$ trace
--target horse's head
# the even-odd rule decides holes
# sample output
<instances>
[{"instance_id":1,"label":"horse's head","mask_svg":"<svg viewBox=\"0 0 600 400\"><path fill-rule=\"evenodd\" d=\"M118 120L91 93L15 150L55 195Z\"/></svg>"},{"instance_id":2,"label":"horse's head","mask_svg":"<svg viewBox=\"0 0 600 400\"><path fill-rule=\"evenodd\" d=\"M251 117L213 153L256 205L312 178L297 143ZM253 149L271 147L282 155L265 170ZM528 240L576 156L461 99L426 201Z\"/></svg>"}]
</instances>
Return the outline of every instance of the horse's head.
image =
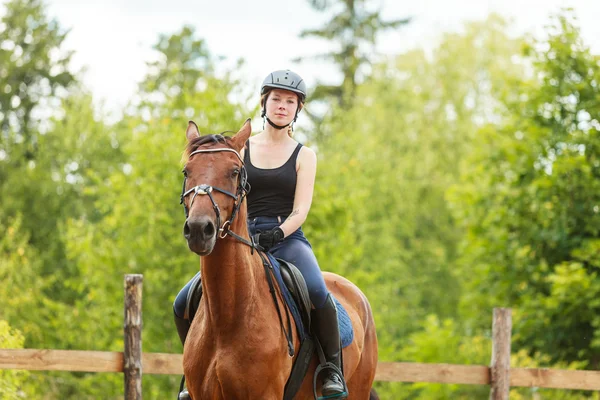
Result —
<instances>
[{"instance_id":1,"label":"horse's head","mask_svg":"<svg viewBox=\"0 0 600 400\"><path fill-rule=\"evenodd\" d=\"M231 138L218 135L212 135L200 136L197 125L193 121L189 122L186 134L188 141L186 152L187 158L183 172L185 177L181 199L186 212L186 219L183 232L190 250L202 256L210 254L214 247L218 237L224 237L237 214L242 204L246 192L246 173L240 153L251 134L251 126L249 118L239 131ZM243 221L244 227L247 221Z\"/></svg>"}]
</instances>

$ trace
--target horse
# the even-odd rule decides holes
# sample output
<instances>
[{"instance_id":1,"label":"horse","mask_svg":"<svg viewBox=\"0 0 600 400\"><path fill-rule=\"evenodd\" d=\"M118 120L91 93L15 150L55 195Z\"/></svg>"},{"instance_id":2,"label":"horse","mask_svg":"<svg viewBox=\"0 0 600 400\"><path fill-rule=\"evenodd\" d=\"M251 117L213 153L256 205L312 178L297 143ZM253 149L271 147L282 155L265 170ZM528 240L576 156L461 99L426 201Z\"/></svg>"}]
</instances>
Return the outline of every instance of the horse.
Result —
<instances>
[{"instance_id":1,"label":"horse","mask_svg":"<svg viewBox=\"0 0 600 400\"><path fill-rule=\"evenodd\" d=\"M280 322L277 309L285 307L280 289L276 288L277 308L270 293L261 258L251 242L247 224L246 181L243 159L240 154L251 134L251 126L249 118L233 137L218 135L201 136L195 123L190 120L186 130L187 144L184 156L184 172L185 178L182 199L186 212L184 233L189 249L200 256L203 294L184 346L183 357L184 376L192 400L281 399L296 355L289 354L285 329ZM343 350L343 369L350 400L379 400L372 386L378 360L376 331L371 307L365 295L350 281L334 273L323 272L328 289L344 307L350 317L354 331L353 342ZM318 357L313 356L310 367L294 399L313 399L313 379ZM294 347L297 353L299 344L296 330L292 329Z\"/></svg>"}]
</instances>

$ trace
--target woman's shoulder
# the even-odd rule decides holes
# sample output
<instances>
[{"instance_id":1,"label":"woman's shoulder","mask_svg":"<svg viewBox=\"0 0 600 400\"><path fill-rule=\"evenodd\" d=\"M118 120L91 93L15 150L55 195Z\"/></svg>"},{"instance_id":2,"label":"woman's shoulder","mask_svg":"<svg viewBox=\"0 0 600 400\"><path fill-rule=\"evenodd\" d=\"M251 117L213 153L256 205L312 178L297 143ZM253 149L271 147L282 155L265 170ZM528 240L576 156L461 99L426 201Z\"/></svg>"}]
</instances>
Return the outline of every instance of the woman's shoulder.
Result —
<instances>
[{"instance_id":1,"label":"woman's shoulder","mask_svg":"<svg viewBox=\"0 0 600 400\"><path fill-rule=\"evenodd\" d=\"M261 133L256 133L258 134L254 134L250 137L249 137L241 151L245 153L246 150L249 146L260 147L260 146L262 142L261 137Z\"/></svg>"},{"instance_id":2,"label":"woman's shoulder","mask_svg":"<svg viewBox=\"0 0 600 400\"><path fill-rule=\"evenodd\" d=\"M258 140L259 142L260 140L260 133L256 133L258 134L254 134L248 138L247 143L256 144Z\"/></svg>"},{"instance_id":3,"label":"woman's shoulder","mask_svg":"<svg viewBox=\"0 0 600 400\"><path fill-rule=\"evenodd\" d=\"M302 145L299 152L298 157L300 162L304 162L315 163L317 159L315 151L313 150L309 147L305 145Z\"/></svg>"},{"instance_id":4,"label":"woman's shoulder","mask_svg":"<svg viewBox=\"0 0 600 400\"><path fill-rule=\"evenodd\" d=\"M310 153L315 154L314 150L307 145L303 143L299 142L294 139L292 139L296 144L297 147L300 147L300 153Z\"/></svg>"}]
</instances>

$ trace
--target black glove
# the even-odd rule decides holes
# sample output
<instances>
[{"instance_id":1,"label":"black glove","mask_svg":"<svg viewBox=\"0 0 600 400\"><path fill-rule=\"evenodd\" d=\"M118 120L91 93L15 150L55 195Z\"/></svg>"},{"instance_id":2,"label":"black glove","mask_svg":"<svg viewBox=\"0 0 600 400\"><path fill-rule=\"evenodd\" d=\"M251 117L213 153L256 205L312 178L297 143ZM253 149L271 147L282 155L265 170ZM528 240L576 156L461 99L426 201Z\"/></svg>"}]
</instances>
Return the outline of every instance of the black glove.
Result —
<instances>
[{"instance_id":1,"label":"black glove","mask_svg":"<svg viewBox=\"0 0 600 400\"><path fill-rule=\"evenodd\" d=\"M256 233L253 237L254 243L257 243L264 251L268 251L277 244L281 242L284 238L284 233L281 228L278 226L268 231Z\"/></svg>"}]
</instances>

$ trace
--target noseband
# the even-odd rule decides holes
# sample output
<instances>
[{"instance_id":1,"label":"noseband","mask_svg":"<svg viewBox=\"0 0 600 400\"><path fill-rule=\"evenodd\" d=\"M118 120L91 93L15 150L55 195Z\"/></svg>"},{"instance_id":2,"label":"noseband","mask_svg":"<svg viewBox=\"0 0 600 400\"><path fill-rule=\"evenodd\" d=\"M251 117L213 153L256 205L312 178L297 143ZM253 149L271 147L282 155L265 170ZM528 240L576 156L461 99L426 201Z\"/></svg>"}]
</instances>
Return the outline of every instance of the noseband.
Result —
<instances>
[{"instance_id":1,"label":"noseband","mask_svg":"<svg viewBox=\"0 0 600 400\"><path fill-rule=\"evenodd\" d=\"M219 228L218 237L222 239L230 235L241 241L254 247L252 243L231 231L229 229L242 204L244 198L250 190L250 186L247 180L247 174L243 160L240 155L236 150L228 148L220 148L216 149L201 149L190 153L189 158L196 154L203 153L230 152L234 153L242 163L236 196L228 191L206 184L201 184L193 187L186 191L186 185L187 177L184 177L182 192L180 199L180 203L184 208L186 219L189 215L189 210L192 206L193 202L197 195L208 195L211 202L217 218L217 225ZM230 218L221 225L221 211L214 199L212 193L213 191L217 191L234 199L234 207ZM189 208L185 205L185 197L193 193L190 203Z\"/></svg>"}]
</instances>

